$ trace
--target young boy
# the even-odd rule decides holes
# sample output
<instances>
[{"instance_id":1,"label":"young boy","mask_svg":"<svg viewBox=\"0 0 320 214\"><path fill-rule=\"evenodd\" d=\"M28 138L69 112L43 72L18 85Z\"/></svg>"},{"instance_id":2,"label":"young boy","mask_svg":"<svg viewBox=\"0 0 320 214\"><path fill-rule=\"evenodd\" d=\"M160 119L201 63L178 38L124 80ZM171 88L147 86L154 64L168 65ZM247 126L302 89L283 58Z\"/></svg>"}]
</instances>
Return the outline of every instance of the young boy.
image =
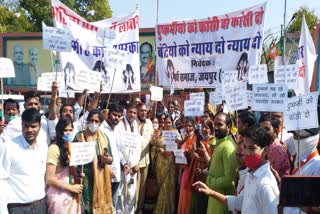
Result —
<instances>
[{"instance_id":1,"label":"young boy","mask_svg":"<svg viewBox=\"0 0 320 214\"><path fill-rule=\"evenodd\" d=\"M246 178L243 191L239 195L235 196L230 195L226 196L208 188L206 184L199 182L194 183L193 186L200 192L214 198L228 207L229 210L234 210L241 211L241 213L259 214L263 213L268 214L277 213L277 207L279 200L279 191L276 180L270 169L270 163L264 158L267 154L272 141L268 133L262 127L255 127L250 132L245 135L244 147L245 151L244 159L247 167L251 169L250 173Z\"/></svg>"}]
</instances>

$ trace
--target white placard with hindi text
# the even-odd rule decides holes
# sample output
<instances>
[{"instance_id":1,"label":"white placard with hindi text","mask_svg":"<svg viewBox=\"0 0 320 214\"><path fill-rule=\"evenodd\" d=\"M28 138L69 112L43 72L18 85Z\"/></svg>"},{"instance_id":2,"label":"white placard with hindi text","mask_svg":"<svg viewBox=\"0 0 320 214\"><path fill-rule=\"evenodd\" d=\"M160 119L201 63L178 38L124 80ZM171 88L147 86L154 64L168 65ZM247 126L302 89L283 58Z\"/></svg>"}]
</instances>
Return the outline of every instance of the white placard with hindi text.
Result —
<instances>
[{"instance_id":1,"label":"white placard with hindi text","mask_svg":"<svg viewBox=\"0 0 320 214\"><path fill-rule=\"evenodd\" d=\"M202 116L204 112L204 100L185 100L184 103L184 116L191 116L189 117L196 116Z\"/></svg>"},{"instance_id":2,"label":"white placard with hindi text","mask_svg":"<svg viewBox=\"0 0 320 214\"><path fill-rule=\"evenodd\" d=\"M132 132L126 131L121 131L120 136L121 134L121 140L120 149L122 153L124 158L128 163L130 167L132 167L137 164L139 163L140 157L141 148L140 147L141 137L139 133Z\"/></svg>"},{"instance_id":3,"label":"white placard with hindi text","mask_svg":"<svg viewBox=\"0 0 320 214\"><path fill-rule=\"evenodd\" d=\"M205 98L205 93L203 92L200 92L196 93L190 93L190 100L203 100L204 102Z\"/></svg>"},{"instance_id":4,"label":"white placard with hindi text","mask_svg":"<svg viewBox=\"0 0 320 214\"><path fill-rule=\"evenodd\" d=\"M247 84L246 82L242 82L240 83L239 83L230 87L225 87L224 90L226 105L229 111L233 111L240 110L248 108L247 93Z\"/></svg>"},{"instance_id":5,"label":"white placard with hindi text","mask_svg":"<svg viewBox=\"0 0 320 214\"><path fill-rule=\"evenodd\" d=\"M167 146L166 147L166 151L173 151L177 149L176 139L178 138L178 131L176 130L168 131L170 130L164 130L162 131L163 145Z\"/></svg>"},{"instance_id":6,"label":"white placard with hindi text","mask_svg":"<svg viewBox=\"0 0 320 214\"><path fill-rule=\"evenodd\" d=\"M64 98L75 98L75 93L73 92L68 92L60 90L59 91L59 97Z\"/></svg>"},{"instance_id":7,"label":"white placard with hindi text","mask_svg":"<svg viewBox=\"0 0 320 214\"><path fill-rule=\"evenodd\" d=\"M74 143L70 143L71 149L70 166L83 165L92 162L94 157L95 149L96 142L72 142Z\"/></svg>"},{"instance_id":8,"label":"white placard with hindi text","mask_svg":"<svg viewBox=\"0 0 320 214\"><path fill-rule=\"evenodd\" d=\"M72 87L72 91L81 91L81 93L84 89L88 89L90 93L91 92L99 92L101 88L102 77L102 73L96 71L86 70L79 70L79 72L72 78L74 78L73 85L69 85L69 87ZM68 91L69 89L67 88L66 90Z\"/></svg>"},{"instance_id":9,"label":"white placard with hindi text","mask_svg":"<svg viewBox=\"0 0 320 214\"><path fill-rule=\"evenodd\" d=\"M274 83L281 84L287 84L289 90L290 89L297 89L298 85L298 65L296 64L288 64L290 65L280 66L275 66L274 69Z\"/></svg>"},{"instance_id":10,"label":"white placard with hindi text","mask_svg":"<svg viewBox=\"0 0 320 214\"><path fill-rule=\"evenodd\" d=\"M70 40L71 38L70 31L66 29L58 28L47 26L42 21L42 30L43 44L43 48L46 49L61 52L71 52L71 44Z\"/></svg>"},{"instance_id":11,"label":"white placard with hindi text","mask_svg":"<svg viewBox=\"0 0 320 214\"><path fill-rule=\"evenodd\" d=\"M52 84L55 80L57 83L59 88L65 88L60 86L64 86L64 72L45 72L47 73L42 73L41 77L38 77L37 88L37 90L44 91L52 91Z\"/></svg>"},{"instance_id":12,"label":"white placard with hindi text","mask_svg":"<svg viewBox=\"0 0 320 214\"><path fill-rule=\"evenodd\" d=\"M287 86L286 84L253 84L253 93L252 106L252 110L257 111L278 112L284 112L286 108L286 104L288 91Z\"/></svg>"},{"instance_id":13,"label":"white placard with hindi text","mask_svg":"<svg viewBox=\"0 0 320 214\"><path fill-rule=\"evenodd\" d=\"M253 92L249 90L247 90L247 98L248 106L252 107L250 106L252 106Z\"/></svg>"},{"instance_id":14,"label":"white placard with hindi text","mask_svg":"<svg viewBox=\"0 0 320 214\"><path fill-rule=\"evenodd\" d=\"M238 83L239 82L238 77L238 71L236 70L225 70L224 72L223 70L222 81L222 85L226 86L230 86L230 87Z\"/></svg>"},{"instance_id":15,"label":"white placard with hindi text","mask_svg":"<svg viewBox=\"0 0 320 214\"><path fill-rule=\"evenodd\" d=\"M224 100L222 87L216 87L214 92L210 92L209 95L209 103L214 106L220 104L222 104L223 98Z\"/></svg>"},{"instance_id":16,"label":"white placard with hindi text","mask_svg":"<svg viewBox=\"0 0 320 214\"><path fill-rule=\"evenodd\" d=\"M180 150L176 150L174 151L175 159L175 163L178 164L187 164L187 160L184 154L184 151L179 149Z\"/></svg>"},{"instance_id":17,"label":"white placard with hindi text","mask_svg":"<svg viewBox=\"0 0 320 214\"><path fill-rule=\"evenodd\" d=\"M163 88L154 86L151 86L150 90L151 92L151 100L156 101L162 101L163 97Z\"/></svg>"},{"instance_id":18,"label":"white placard with hindi text","mask_svg":"<svg viewBox=\"0 0 320 214\"><path fill-rule=\"evenodd\" d=\"M291 130L297 130L313 128L318 128L319 124L318 123L318 119L317 104L318 100L319 92L315 92L307 94L306 94L302 96L292 97L293 98L288 98L286 111L284 113L284 125L286 129L286 130L290 131Z\"/></svg>"},{"instance_id":19,"label":"white placard with hindi text","mask_svg":"<svg viewBox=\"0 0 320 214\"><path fill-rule=\"evenodd\" d=\"M14 66L11 59L2 57L0 57L0 78L14 78L15 76L15 71Z\"/></svg>"},{"instance_id":20,"label":"white placard with hindi text","mask_svg":"<svg viewBox=\"0 0 320 214\"><path fill-rule=\"evenodd\" d=\"M254 65L250 66L248 75L249 83L250 84L261 84L268 83L268 78L267 71L268 73L267 65L265 64L261 64L259 65Z\"/></svg>"}]
</instances>

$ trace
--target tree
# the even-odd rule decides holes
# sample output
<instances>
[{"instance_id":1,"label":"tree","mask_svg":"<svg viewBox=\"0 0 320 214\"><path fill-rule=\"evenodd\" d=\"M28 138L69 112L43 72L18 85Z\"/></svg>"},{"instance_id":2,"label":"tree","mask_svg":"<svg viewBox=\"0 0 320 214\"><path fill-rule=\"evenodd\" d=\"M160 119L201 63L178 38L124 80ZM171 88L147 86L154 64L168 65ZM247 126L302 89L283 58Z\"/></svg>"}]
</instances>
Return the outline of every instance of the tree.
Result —
<instances>
[{"instance_id":1,"label":"tree","mask_svg":"<svg viewBox=\"0 0 320 214\"><path fill-rule=\"evenodd\" d=\"M19 0L18 3L12 3L6 4L4 0L0 0L0 11L1 17L0 17L2 32L42 32L42 21L46 23L46 25L52 26L53 24L51 10L51 0ZM112 11L108 2L108 0L61 0L61 2L77 13L81 16L89 21L96 21L112 17ZM90 10L94 10L95 12L93 16L88 17L86 13ZM15 13L21 13L20 17L16 18L14 16Z\"/></svg>"},{"instance_id":2,"label":"tree","mask_svg":"<svg viewBox=\"0 0 320 214\"><path fill-rule=\"evenodd\" d=\"M309 8L305 7L300 7L300 9L295 13L294 14L294 19L290 24L287 29L287 32L290 33L300 32L301 28L302 18L304 14L306 21L306 22L308 26L311 33L312 33L314 29L312 28L320 21L319 19L315 14L314 10L310 10Z\"/></svg>"},{"instance_id":3,"label":"tree","mask_svg":"<svg viewBox=\"0 0 320 214\"><path fill-rule=\"evenodd\" d=\"M276 46L279 41L279 37L274 35L270 29L269 29L264 32L265 36L263 40L262 51L261 60L261 64L266 64L267 66L268 71L272 71L274 66L274 59L270 57L270 52L273 47ZM281 51L280 48L282 47L278 47L279 49L279 51Z\"/></svg>"},{"instance_id":4,"label":"tree","mask_svg":"<svg viewBox=\"0 0 320 214\"><path fill-rule=\"evenodd\" d=\"M29 22L26 14L25 11L15 10L10 10L7 8L1 5L0 8L0 15L1 13L0 20L0 31L3 32L18 32L33 31L33 27L31 23Z\"/></svg>"}]
</instances>

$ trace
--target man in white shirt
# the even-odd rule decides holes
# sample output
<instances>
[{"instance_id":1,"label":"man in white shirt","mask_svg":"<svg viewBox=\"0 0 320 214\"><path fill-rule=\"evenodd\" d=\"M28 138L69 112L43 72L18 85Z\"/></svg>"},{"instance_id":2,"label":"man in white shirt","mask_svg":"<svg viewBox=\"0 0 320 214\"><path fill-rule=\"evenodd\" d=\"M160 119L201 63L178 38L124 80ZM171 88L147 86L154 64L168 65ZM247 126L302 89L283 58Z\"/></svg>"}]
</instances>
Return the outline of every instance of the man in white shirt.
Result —
<instances>
[{"instance_id":1,"label":"man in white shirt","mask_svg":"<svg viewBox=\"0 0 320 214\"><path fill-rule=\"evenodd\" d=\"M109 109L108 116L106 120L101 124L100 128L108 137L111 147L113 159L112 165L111 163L110 168L110 173L112 177L112 197L114 209L116 208L118 201L119 189L121 177L121 170L120 161L123 160L121 152L120 153L119 141L121 137L118 132L114 131L120 120L121 119L123 110L122 107L117 104L110 104Z\"/></svg>"},{"instance_id":2,"label":"man in white shirt","mask_svg":"<svg viewBox=\"0 0 320 214\"><path fill-rule=\"evenodd\" d=\"M21 135L22 131L21 126L22 120L21 122L21 117L17 117L9 122L3 131L3 136L6 141L7 141L11 140L20 135ZM34 92L30 91L24 95L24 99L25 103L24 102L24 107L26 110L31 108L36 109L39 113L40 111L41 106L40 99L40 95ZM49 133L48 125L47 120L43 115L41 121L41 126L40 130L39 135L38 135L41 140L45 142L49 145L51 140Z\"/></svg>"},{"instance_id":3,"label":"man in white shirt","mask_svg":"<svg viewBox=\"0 0 320 214\"><path fill-rule=\"evenodd\" d=\"M47 151L48 147L46 141L39 137L41 118L40 112L33 108L31 108L24 111L22 115L22 134L13 139L11 143L6 143L6 156L3 165L7 169L9 177L8 180L9 197L8 202L8 209L10 214L29 213L46 213L45 188L45 181L46 161Z\"/></svg>"},{"instance_id":4,"label":"man in white shirt","mask_svg":"<svg viewBox=\"0 0 320 214\"><path fill-rule=\"evenodd\" d=\"M152 123L150 119L147 119L147 111L148 113L147 105L144 103L140 103L137 107L138 113L137 111L138 115L137 121L140 135L141 135L141 151L139 165L139 170L137 174L137 184L136 199L136 203L135 205L137 213L142 213L144 203L146 187L146 181L148 172L148 168L150 161L149 157L150 143L151 138L153 134L153 127Z\"/></svg>"},{"instance_id":5,"label":"man in white shirt","mask_svg":"<svg viewBox=\"0 0 320 214\"><path fill-rule=\"evenodd\" d=\"M138 125L136 120L137 118L137 108L132 102L127 108L125 117L120 121L115 130L121 136L127 132L136 133L135 140L130 142L130 146L126 145L120 139L119 142L120 150L124 159L121 163L123 170L121 174L120 188L121 194L120 200L117 209L117 213L134 214L135 209L135 201L136 199L135 194L137 190L137 173L139 170L139 164L141 149L141 142Z\"/></svg>"},{"instance_id":6,"label":"man in white shirt","mask_svg":"<svg viewBox=\"0 0 320 214\"><path fill-rule=\"evenodd\" d=\"M245 134L245 146L246 154L244 157L247 167L251 169L251 171L246 177L243 191L239 195L235 196L230 195L226 196L209 188L203 183L199 181L192 185L198 190L198 191L216 199L223 204L230 210L240 211L245 214L249 213L252 214L270 214L277 213L277 206L279 202L279 191L276 180L270 169L270 163L265 159L272 141L267 131L260 127L255 127L249 132Z\"/></svg>"}]
</instances>

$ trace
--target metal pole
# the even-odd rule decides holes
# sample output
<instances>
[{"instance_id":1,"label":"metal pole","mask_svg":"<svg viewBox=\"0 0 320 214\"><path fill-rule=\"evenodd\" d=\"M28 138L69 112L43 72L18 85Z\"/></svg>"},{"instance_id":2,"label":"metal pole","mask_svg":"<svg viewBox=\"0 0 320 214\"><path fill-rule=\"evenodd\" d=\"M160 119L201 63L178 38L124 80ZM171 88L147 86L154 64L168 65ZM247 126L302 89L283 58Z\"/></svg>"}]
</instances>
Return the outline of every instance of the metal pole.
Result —
<instances>
[{"instance_id":1,"label":"metal pole","mask_svg":"<svg viewBox=\"0 0 320 214\"><path fill-rule=\"evenodd\" d=\"M287 28L286 23L286 14L287 0L284 0L284 22L283 27L284 31L284 35L283 40L284 38L283 43L283 65L285 64L286 48L286 26Z\"/></svg>"}]
</instances>

